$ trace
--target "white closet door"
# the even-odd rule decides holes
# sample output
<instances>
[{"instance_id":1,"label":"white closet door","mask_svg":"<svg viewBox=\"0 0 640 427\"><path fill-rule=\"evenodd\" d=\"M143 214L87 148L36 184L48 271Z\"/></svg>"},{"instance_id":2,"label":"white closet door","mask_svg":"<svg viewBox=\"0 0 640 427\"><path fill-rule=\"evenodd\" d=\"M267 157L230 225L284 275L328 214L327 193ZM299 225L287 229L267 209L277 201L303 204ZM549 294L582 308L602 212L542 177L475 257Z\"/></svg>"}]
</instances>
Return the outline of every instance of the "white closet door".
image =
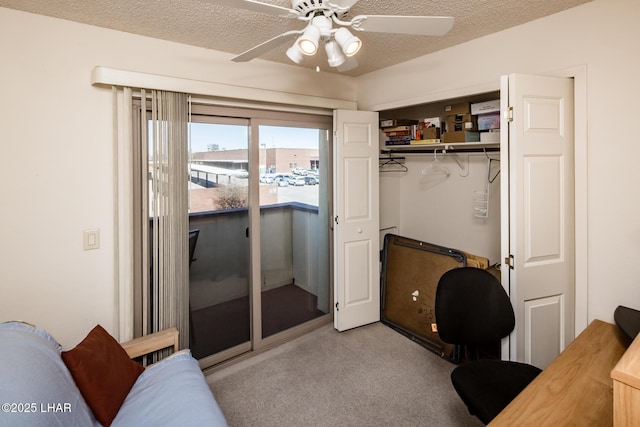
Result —
<instances>
[{"instance_id":1,"label":"white closet door","mask_svg":"<svg viewBox=\"0 0 640 427\"><path fill-rule=\"evenodd\" d=\"M508 129L508 146L502 145L503 154L508 151L509 178L508 182L509 234L507 255L513 256L508 276L509 290L516 315L516 328L510 338L511 359L522 361L544 368L574 339L575 284L574 211L574 132L573 79L512 74L503 78L502 88L508 90L508 104L512 111L512 119L503 118L503 130Z\"/></svg>"},{"instance_id":2,"label":"white closet door","mask_svg":"<svg viewBox=\"0 0 640 427\"><path fill-rule=\"evenodd\" d=\"M335 141L334 170L334 236L335 248L334 279L335 293L334 327L341 331L379 321L380 314L379 241L379 190L378 167L379 146L378 113L348 110L335 110L334 115L334 137Z\"/></svg>"}]
</instances>

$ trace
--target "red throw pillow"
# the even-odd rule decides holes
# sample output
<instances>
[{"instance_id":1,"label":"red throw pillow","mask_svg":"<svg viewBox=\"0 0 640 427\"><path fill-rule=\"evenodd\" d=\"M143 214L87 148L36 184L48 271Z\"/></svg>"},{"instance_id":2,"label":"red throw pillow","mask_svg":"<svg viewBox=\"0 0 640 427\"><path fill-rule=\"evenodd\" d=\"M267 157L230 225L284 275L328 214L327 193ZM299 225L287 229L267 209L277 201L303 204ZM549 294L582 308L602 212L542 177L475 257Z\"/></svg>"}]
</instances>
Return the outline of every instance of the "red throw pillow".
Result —
<instances>
[{"instance_id":1,"label":"red throw pillow","mask_svg":"<svg viewBox=\"0 0 640 427\"><path fill-rule=\"evenodd\" d=\"M97 420L106 427L113 421L126 397L140 374L144 371L144 367L131 359L119 343L101 326L97 325L85 338L81 343L71 350L62 352L62 358L86 402L91 409Z\"/></svg>"}]
</instances>

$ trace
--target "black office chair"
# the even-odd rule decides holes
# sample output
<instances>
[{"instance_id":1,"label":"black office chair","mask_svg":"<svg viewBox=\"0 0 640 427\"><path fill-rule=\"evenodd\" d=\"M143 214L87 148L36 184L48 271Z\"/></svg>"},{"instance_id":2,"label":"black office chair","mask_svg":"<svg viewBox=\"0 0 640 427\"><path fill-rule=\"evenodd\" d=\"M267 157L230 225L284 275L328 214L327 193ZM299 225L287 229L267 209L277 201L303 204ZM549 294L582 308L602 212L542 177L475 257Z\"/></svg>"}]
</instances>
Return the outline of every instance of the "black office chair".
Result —
<instances>
[{"instance_id":1,"label":"black office chair","mask_svg":"<svg viewBox=\"0 0 640 427\"><path fill-rule=\"evenodd\" d=\"M199 229L191 229L188 234L189 240L189 266L190 268L192 262L195 261L194 255L198 237L199 235Z\"/></svg>"},{"instance_id":2,"label":"black office chair","mask_svg":"<svg viewBox=\"0 0 640 427\"><path fill-rule=\"evenodd\" d=\"M195 261L194 255L198 237L200 229L191 229L188 234L189 240L189 269L193 261ZM189 346L195 344L195 333L193 325L192 312L190 302L189 303L189 328L190 342Z\"/></svg>"},{"instance_id":3,"label":"black office chair","mask_svg":"<svg viewBox=\"0 0 640 427\"><path fill-rule=\"evenodd\" d=\"M435 305L435 314L439 336L445 342L457 345L464 349L468 360L454 369L451 378L454 388L471 413L487 425L503 409L542 371L538 368L527 364L496 359L480 359L478 348L485 345L498 343L512 331L515 325L515 317L509 298L497 278L486 270L470 267L452 269L441 276L436 292Z\"/></svg>"}]
</instances>

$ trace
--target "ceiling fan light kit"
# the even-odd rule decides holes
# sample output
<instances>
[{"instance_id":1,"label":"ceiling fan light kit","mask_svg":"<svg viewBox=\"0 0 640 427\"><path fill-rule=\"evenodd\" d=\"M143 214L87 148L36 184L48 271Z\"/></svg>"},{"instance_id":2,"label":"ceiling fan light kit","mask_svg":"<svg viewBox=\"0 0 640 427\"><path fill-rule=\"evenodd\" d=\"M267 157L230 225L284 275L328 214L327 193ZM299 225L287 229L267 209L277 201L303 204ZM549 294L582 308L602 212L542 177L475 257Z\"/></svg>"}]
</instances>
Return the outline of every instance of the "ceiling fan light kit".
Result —
<instances>
[{"instance_id":1,"label":"ceiling fan light kit","mask_svg":"<svg viewBox=\"0 0 640 427\"><path fill-rule=\"evenodd\" d=\"M287 51L287 56L295 63L299 64L304 60L302 55L312 56L317 53L319 43L323 41L329 66L334 68L343 64L346 60L345 56L350 57L356 54L360 48L362 44L361 40L350 32L347 28L343 27L334 30L331 19L323 15L316 15L312 19L304 31Z\"/></svg>"},{"instance_id":2,"label":"ceiling fan light kit","mask_svg":"<svg viewBox=\"0 0 640 427\"><path fill-rule=\"evenodd\" d=\"M320 39L320 29L313 25L309 25L305 30L303 34L296 40L296 44L302 53L309 56L313 55L317 52L318 48L318 44Z\"/></svg>"},{"instance_id":3,"label":"ceiling fan light kit","mask_svg":"<svg viewBox=\"0 0 640 427\"><path fill-rule=\"evenodd\" d=\"M298 47L297 45L292 45L286 52L286 54L289 58L290 59L297 64L301 64L304 58L304 56L302 52Z\"/></svg>"},{"instance_id":4,"label":"ceiling fan light kit","mask_svg":"<svg viewBox=\"0 0 640 427\"><path fill-rule=\"evenodd\" d=\"M317 15L313 17L310 25L317 27L320 31L321 36L324 38L330 37L332 29L332 22L330 18L323 15Z\"/></svg>"},{"instance_id":5,"label":"ceiling fan light kit","mask_svg":"<svg viewBox=\"0 0 640 427\"><path fill-rule=\"evenodd\" d=\"M302 64L305 56L315 55L319 49L319 43L324 43L328 62L331 67L339 67L345 63L346 59L355 56L362 46L362 41L347 28L360 31L422 35L443 35L450 30L453 24L453 17L429 16L358 15L349 20L344 20L350 9L359 0L293 0L291 9L254 0L210 0L225 6L229 6L296 19L307 22L305 30L289 31L272 38L248 50L233 58L233 62L246 62L267 52L295 38L293 45L286 51L286 55L296 64ZM334 23L339 27L333 28Z\"/></svg>"},{"instance_id":6,"label":"ceiling fan light kit","mask_svg":"<svg viewBox=\"0 0 640 427\"><path fill-rule=\"evenodd\" d=\"M341 27L336 31L334 35L335 39L342 49L345 55L349 57L355 55L360 49L362 45L361 41L358 37L353 35L347 28Z\"/></svg>"},{"instance_id":7,"label":"ceiling fan light kit","mask_svg":"<svg viewBox=\"0 0 640 427\"><path fill-rule=\"evenodd\" d=\"M334 68L339 66L343 64L346 60L346 58L342 51L338 45L335 40L331 40L325 43L325 49L327 56L329 66Z\"/></svg>"}]
</instances>

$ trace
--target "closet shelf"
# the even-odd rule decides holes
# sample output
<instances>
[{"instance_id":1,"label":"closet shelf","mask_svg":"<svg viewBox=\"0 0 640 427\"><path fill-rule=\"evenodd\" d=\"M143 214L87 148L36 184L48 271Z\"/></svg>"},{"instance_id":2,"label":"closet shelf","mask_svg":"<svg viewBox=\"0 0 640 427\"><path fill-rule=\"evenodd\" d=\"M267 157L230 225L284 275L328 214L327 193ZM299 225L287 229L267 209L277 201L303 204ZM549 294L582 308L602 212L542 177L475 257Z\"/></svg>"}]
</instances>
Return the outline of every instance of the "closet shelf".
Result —
<instances>
[{"instance_id":1,"label":"closet shelf","mask_svg":"<svg viewBox=\"0 0 640 427\"><path fill-rule=\"evenodd\" d=\"M437 143L421 145L408 145L386 146L380 150L380 154L407 153L431 153L436 150L440 151L445 150L452 153L471 153L498 152L500 149L500 142L494 142L488 143L484 142L465 142L461 143Z\"/></svg>"}]
</instances>

